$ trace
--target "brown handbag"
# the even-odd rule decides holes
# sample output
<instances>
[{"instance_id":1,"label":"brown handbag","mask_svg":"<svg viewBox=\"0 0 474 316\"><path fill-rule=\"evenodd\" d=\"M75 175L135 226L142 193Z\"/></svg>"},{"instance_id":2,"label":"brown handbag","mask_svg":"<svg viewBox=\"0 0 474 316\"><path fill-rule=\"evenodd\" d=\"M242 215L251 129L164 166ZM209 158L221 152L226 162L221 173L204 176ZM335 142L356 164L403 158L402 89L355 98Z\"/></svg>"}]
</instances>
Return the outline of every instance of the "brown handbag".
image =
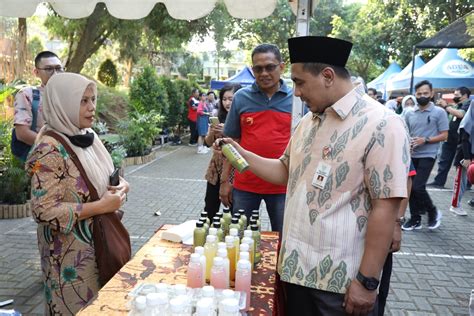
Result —
<instances>
[{"instance_id":1,"label":"brown handbag","mask_svg":"<svg viewBox=\"0 0 474 316\"><path fill-rule=\"evenodd\" d=\"M114 212L93 216L93 223L92 234L97 265L99 273L99 282L101 286L105 285L131 258L131 246L129 233L121 222L123 212L119 210ZM96 201L100 199L95 188L90 181L81 163L76 155L67 142L62 137L51 131L49 131L44 134L54 138L63 145L86 183L90 193L91 201Z\"/></svg>"}]
</instances>

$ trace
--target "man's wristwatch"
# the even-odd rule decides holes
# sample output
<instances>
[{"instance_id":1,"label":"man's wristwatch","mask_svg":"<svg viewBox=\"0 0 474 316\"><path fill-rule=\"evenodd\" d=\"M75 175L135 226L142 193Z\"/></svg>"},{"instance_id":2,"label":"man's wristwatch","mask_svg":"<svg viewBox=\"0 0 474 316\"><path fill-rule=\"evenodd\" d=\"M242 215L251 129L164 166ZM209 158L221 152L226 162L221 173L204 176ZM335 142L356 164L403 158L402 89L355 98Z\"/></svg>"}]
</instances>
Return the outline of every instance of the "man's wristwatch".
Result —
<instances>
[{"instance_id":1,"label":"man's wristwatch","mask_svg":"<svg viewBox=\"0 0 474 316\"><path fill-rule=\"evenodd\" d=\"M425 137L424 142L426 144L428 144L430 140L430 137Z\"/></svg>"},{"instance_id":2,"label":"man's wristwatch","mask_svg":"<svg viewBox=\"0 0 474 316\"><path fill-rule=\"evenodd\" d=\"M356 276L356 278L367 290L372 291L376 290L379 284L379 280L375 279L377 278L370 277L366 277L359 271Z\"/></svg>"}]
</instances>

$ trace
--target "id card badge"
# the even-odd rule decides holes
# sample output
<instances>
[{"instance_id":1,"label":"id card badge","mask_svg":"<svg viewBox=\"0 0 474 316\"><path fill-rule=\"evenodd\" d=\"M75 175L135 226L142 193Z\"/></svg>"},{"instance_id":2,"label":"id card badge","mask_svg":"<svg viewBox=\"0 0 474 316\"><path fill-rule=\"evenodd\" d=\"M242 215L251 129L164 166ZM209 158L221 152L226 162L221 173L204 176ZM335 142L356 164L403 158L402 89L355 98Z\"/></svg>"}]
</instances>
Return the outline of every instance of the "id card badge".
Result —
<instances>
[{"instance_id":1,"label":"id card badge","mask_svg":"<svg viewBox=\"0 0 474 316\"><path fill-rule=\"evenodd\" d=\"M328 164L323 162L319 162L315 173L313 178L312 185L317 188L322 189L324 189L325 185L330 174L331 168L332 167Z\"/></svg>"}]
</instances>

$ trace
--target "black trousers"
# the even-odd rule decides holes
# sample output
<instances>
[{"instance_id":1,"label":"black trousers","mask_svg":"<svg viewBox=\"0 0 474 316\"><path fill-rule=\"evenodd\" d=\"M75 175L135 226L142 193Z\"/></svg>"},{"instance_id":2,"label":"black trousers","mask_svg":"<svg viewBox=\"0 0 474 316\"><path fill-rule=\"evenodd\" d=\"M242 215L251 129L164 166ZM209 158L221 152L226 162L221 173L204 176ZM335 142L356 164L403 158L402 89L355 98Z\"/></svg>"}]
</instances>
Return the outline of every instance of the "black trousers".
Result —
<instances>
[{"instance_id":1,"label":"black trousers","mask_svg":"<svg viewBox=\"0 0 474 316\"><path fill-rule=\"evenodd\" d=\"M196 144L198 140L198 135L197 126L196 122L192 121L188 119L190 130L190 138L189 143L192 144Z\"/></svg>"},{"instance_id":2,"label":"black trousers","mask_svg":"<svg viewBox=\"0 0 474 316\"><path fill-rule=\"evenodd\" d=\"M439 158L437 175L434 179L434 183L441 186L444 186L447 180L447 177L451 167L456 153L457 143L453 143L443 142L441 146L441 153Z\"/></svg>"},{"instance_id":3,"label":"black trousers","mask_svg":"<svg viewBox=\"0 0 474 316\"><path fill-rule=\"evenodd\" d=\"M220 184L220 180L219 178L215 186L209 182L207 182L206 192L205 197L205 206L204 210L208 213L208 216L212 223L212 221L214 216L216 216L216 215L219 210L221 202L219 196Z\"/></svg>"},{"instance_id":4,"label":"black trousers","mask_svg":"<svg viewBox=\"0 0 474 316\"><path fill-rule=\"evenodd\" d=\"M421 215L428 211L429 220L436 217L436 208L433 203L426 189L426 184L432 170L435 162L435 158L411 158L417 173L414 177L409 202L411 217L417 220L421 220Z\"/></svg>"},{"instance_id":5,"label":"black trousers","mask_svg":"<svg viewBox=\"0 0 474 316\"><path fill-rule=\"evenodd\" d=\"M393 256L392 252L389 252L386 259L385 263L384 263L382 275L379 286L378 301L378 315L383 316L386 303L389 291L390 280L392 272L393 260Z\"/></svg>"},{"instance_id":6,"label":"black trousers","mask_svg":"<svg viewBox=\"0 0 474 316\"><path fill-rule=\"evenodd\" d=\"M345 311L342 305L344 301L344 294L329 292L306 287L284 282L281 283L284 284L287 297L286 308L286 315L291 316L344 316L348 315ZM368 316L377 316L378 304L376 300L373 311L368 314Z\"/></svg>"}]
</instances>

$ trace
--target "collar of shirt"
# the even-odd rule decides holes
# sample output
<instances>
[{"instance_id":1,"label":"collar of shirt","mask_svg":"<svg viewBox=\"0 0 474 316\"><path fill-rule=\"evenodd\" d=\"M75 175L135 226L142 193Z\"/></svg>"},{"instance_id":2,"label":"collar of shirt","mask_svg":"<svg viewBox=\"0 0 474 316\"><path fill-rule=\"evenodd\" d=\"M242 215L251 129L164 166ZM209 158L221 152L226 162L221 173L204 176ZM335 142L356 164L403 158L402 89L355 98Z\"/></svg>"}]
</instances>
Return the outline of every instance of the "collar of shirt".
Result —
<instances>
[{"instance_id":1,"label":"collar of shirt","mask_svg":"<svg viewBox=\"0 0 474 316\"><path fill-rule=\"evenodd\" d=\"M281 92L285 94L287 94L291 92L291 91L286 84L282 79L279 80L280 84L280 87L278 91L276 92ZM261 92L262 93L263 93L260 89L256 83L257 82L254 82L251 87L252 87L251 91L255 93Z\"/></svg>"},{"instance_id":2,"label":"collar of shirt","mask_svg":"<svg viewBox=\"0 0 474 316\"><path fill-rule=\"evenodd\" d=\"M340 99L327 109L325 110L328 111L333 111L343 120L348 116L355 104L360 100L362 96L361 94L361 90L356 87L353 88L353 89Z\"/></svg>"},{"instance_id":3,"label":"collar of shirt","mask_svg":"<svg viewBox=\"0 0 474 316\"><path fill-rule=\"evenodd\" d=\"M435 105L433 102L429 102L429 106L423 110L420 109L418 105L415 105L414 109L415 113L417 111L425 112L423 111L426 111L430 112L434 109Z\"/></svg>"}]
</instances>

